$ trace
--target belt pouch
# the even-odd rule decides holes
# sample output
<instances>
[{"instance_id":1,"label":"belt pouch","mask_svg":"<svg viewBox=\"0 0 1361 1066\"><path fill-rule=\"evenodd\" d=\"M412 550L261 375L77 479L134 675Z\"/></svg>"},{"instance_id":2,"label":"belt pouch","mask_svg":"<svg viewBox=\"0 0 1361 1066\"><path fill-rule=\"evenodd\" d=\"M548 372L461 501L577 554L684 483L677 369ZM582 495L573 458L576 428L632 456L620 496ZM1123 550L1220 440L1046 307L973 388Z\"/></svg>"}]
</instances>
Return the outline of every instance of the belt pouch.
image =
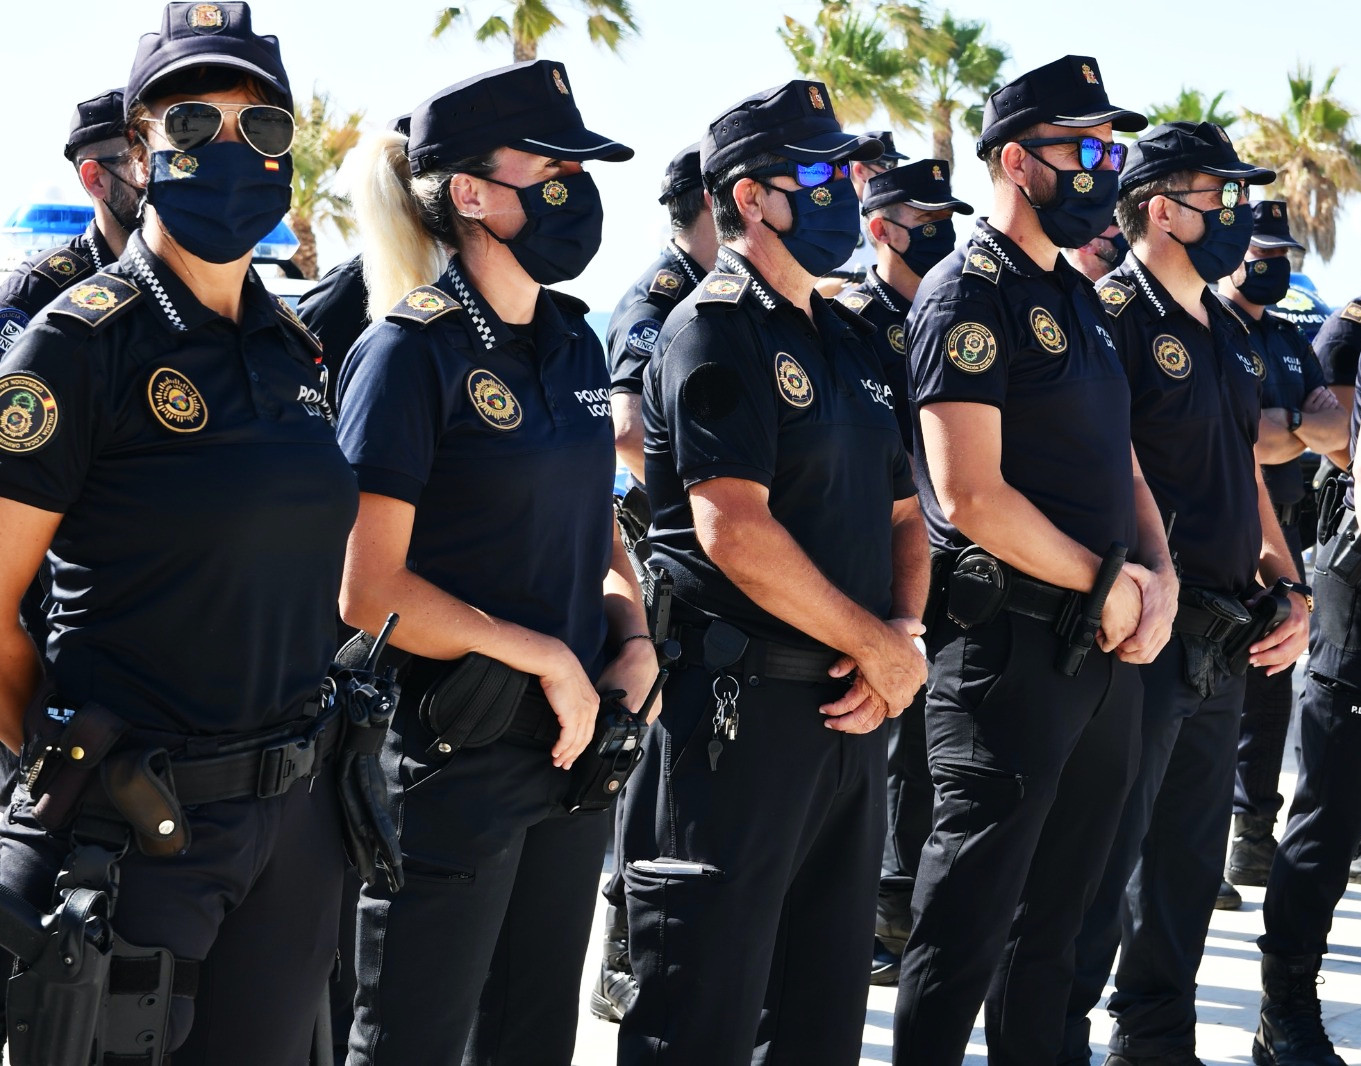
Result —
<instances>
[{"instance_id":1,"label":"belt pouch","mask_svg":"<svg viewBox=\"0 0 1361 1066\"><path fill-rule=\"evenodd\" d=\"M1281 624L1290 615L1290 603L1285 590L1277 588L1264 594L1250 610L1251 620L1249 624L1230 634L1224 641L1224 654L1232 673L1239 677L1247 671L1250 646Z\"/></svg>"},{"instance_id":2,"label":"belt pouch","mask_svg":"<svg viewBox=\"0 0 1361 1066\"><path fill-rule=\"evenodd\" d=\"M1337 536L1337 543L1333 545L1327 566L1327 572L1348 586L1354 588L1361 584L1361 537L1358 537L1358 524L1350 511L1345 511L1347 519Z\"/></svg>"},{"instance_id":3,"label":"belt pouch","mask_svg":"<svg viewBox=\"0 0 1361 1066\"><path fill-rule=\"evenodd\" d=\"M90 780L90 776L129 728L125 722L111 711L95 703L88 703L74 713L67 725L38 757L30 776L32 793L35 798L34 817L48 831L62 828L69 823Z\"/></svg>"},{"instance_id":4,"label":"belt pouch","mask_svg":"<svg viewBox=\"0 0 1361 1066\"><path fill-rule=\"evenodd\" d=\"M106 759L101 768L103 784L111 802L133 829L140 850L149 857L166 858L179 853L190 845L190 831L175 793L169 754L163 749L120 752Z\"/></svg>"},{"instance_id":5,"label":"belt pouch","mask_svg":"<svg viewBox=\"0 0 1361 1066\"><path fill-rule=\"evenodd\" d=\"M967 550L960 556L948 578L947 613L951 620L966 630L992 621L1004 606L1008 595L1006 564L980 549L975 547Z\"/></svg>"},{"instance_id":6,"label":"belt pouch","mask_svg":"<svg viewBox=\"0 0 1361 1066\"><path fill-rule=\"evenodd\" d=\"M501 737L510 726L531 676L513 669L498 660L476 653L470 653L453 662L431 685L422 697L418 713L421 723L438 738L427 750L447 754L440 746L446 745L450 751L464 747L473 748L489 745Z\"/></svg>"}]
</instances>

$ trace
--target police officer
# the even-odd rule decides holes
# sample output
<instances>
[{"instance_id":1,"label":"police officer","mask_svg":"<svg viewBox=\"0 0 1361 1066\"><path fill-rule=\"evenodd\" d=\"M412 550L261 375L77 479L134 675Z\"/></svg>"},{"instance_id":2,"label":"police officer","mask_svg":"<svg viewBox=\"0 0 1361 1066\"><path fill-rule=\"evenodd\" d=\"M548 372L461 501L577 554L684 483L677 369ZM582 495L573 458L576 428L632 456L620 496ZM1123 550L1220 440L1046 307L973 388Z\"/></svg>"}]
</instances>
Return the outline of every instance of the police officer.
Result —
<instances>
[{"instance_id":1,"label":"police officer","mask_svg":"<svg viewBox=\"0 0 1361 1066\"><path fill-rule=\"evenodd\" d=\"M646 541L642 538L651 520L644 483L641 396L644 371L653 354L663 321L713 267L717 245L699 163L700 145L687 146L670 161L664 173L659 201L669 212L671 236L661 254L623 296L613 312L605 337L611 376L611 405L616 453L629 469L629 489L616 505L624 541L640 574L646 564ZM606 1021L620 1021L637 991L628 960L627 916L623 881L618 859L621 848L616 838L614 870L603 891L607 904L601 969L591 996L591 1012Z\"/></svg>"},{"instance_id":2,"label":"police officer","mask_svg":"<svg viewBox=\"0 0 1361 1066\"><path fill-rule=\"evenodd\" d=\"M913 412L908 385L904 323L923 276L955 247L954 213L973 214L972 207L951 195L948 162L928 158L871 176L860 205L867 234L878 258L864 282L844 289L837 300L876 326L874 341L906 448L911 452ZM905 714L884 723L888 733L887 830L882 862L871 983L894 985L910 924L911 896L921 844L929 831L933 790L927 770L924 731L924 690Z\"/></svg>"},{"instance_id":3,"label":"police officer","mask_svg":"<svg viewBox=\"0 0 1361 1066\"><path fill-rule=\"evenodd\" d=\"M858 199L863 201L869 182L873 177L896 167L907 160L908 156L896 150L894 134L888 130L867 130L865 136L879 141L884 147L883 154L876 159L852 161L849 165L848 173ZM862 227L855 246L847 260L820 282L816 289L826 297L835 296L848 281L857 283L866 276L869 269L876 261L876 249L868 237L868 231Z\"/></svg>"},{"instance_id":4,"label":"police officer","mask_svg":"<svg viewBox=\"0 0 1361 1066\"><path fill-rule=\"evenodd\" d=\"M1135 770L1139 681L1133 664L1154 656L1167 639L1176 584L1154 507L1132 464L1128 423L1129 390L1091 285L1059 253L1090 241L1110 220L1122 150L1110 134L1144 128L1144 117L1110 104L1095 58L1066 56L1018 78L989 97L978 149L994 182L995 214L979 222L965 247L933 270L916 295L908 338L913 396L919 415L917 462L934 560L928 645L933 667L926 702L926 735L936 799L913 893L912 929L903 958L894 1028L895 1063L959 1064L985 995L990 1062L1053 1062L1060 1041L1071 945ZM1023 1016L1011 1008L1022 992L1037 1000Z\"/></svg>"},{"instance_id":5,"label":"police officer","mask_svg":"<svg viewBox=\"0 0 1361 1066\"><path fill-rule=\"evenodd\" d=\"M1100 997L1118 945L1121 956L1109 1008L1116 1020L1107 1066L1195 1063L1195 980L1219 883L1233 789L1234 757L1247 665L1279 674L1303 651L1308 588L1293 584L1286 621L1264 638L1249 626L1252 608L1264 594L1254 579L1299 581L1253 454L1259 421L1258 386L1247 330L1207 287L1240 267L1253 229L1247 187L1273 181L1273 172L1241 161L1221 126L1176 121L1151 130L1136 143L1121 174L1117 214L1133 253L1097 290L1129 380L1136 456L1170 536L1182 583L1172 642L1141 671L1144 690L1138 770L1100 883L1079 935L1063 1062L1087 1062L1088 1014ZM1236 662L1237 642L1257 634Z\"/></svg>"},{"instance_id":6,"label":"police officer","mask_svg":"<svg viewBox=\"0 0 1361 1066\"><path fill-rule=\"evenodd\" d=\"M356 1066L448 1061L563 1065L571 1062L581 975L609 825L604 817L569 817L563 804L572 765L593 735L602 690L620 690L636 710L658 673L636 581L614 528L609 504L614 464L605 360L580 301L543 287L579 275L599 247L604 209L583 161L629 159L633 150L585 128L564 65L543 59L483 74L438 92L412 112L409 138L395 130L370 140L355 198L372 306L391 309L355 344L342 369L340 440L358 476L361 499L341 597L345 622L374 632L389 608L404 617L393 643L415 656L385 757L408 875L401 893L366 886L359 905L356 1006L349 1061ZM446 247L456 250L439 278L424 275Z\"/></svg>"},{"instance_id":7,"label":"police officer","mask_svg":"<svg viewBox=\"0 0 1361 1066\"><path fill-rule=\"evenodd\" d=\"M846 257L858 231L858 205L845 163L879 155L879 141L842 132L825 85L795 80L742 100L714 119L700 145L720 245L715 269L666 321L644 384L646 482L652 506L651 561L674 579L673 624L683 655L621 811L632 961L639 991L620 1028L619 1063L751 1063L753 1056L843 1065L859 1059L883 820L885 748L879 722L907 707L925 675L925 661L913 644L925 590L925 565L904 535L916 490L864 320L815 294L814 282Z\"/></svg>"},{"instance_id":8,"label":"police officer","mask_svg":"<svg viewBox=\"0 0 1361 1066\"><path fill-rule=\"evenodd\" d=\"M1313 349L1298 327L1266 311L1285 296L1290 284L1289 249L1305 250L1290 234L1286 202L1268 199L1252 205L1255 226L1246 261L1218 284L1223 298L1248 331L1254 367L1261 382L1263 405L1255 454L1297 573L1304 574L1300 521L1305 485L1299 456L1307 448L1323 456L1346 448L1350 415L1328 388ZM1242 904L1234 885L1265 886L1276 847L1273 827L1283 799L1276 790L1293 701L1292 665L1270 677L1259 668L1248 671L1240 734L1231 843L1217 906Z\"/></svg>"},{"instance_id":9,"label":"police officer","mask_svg":"<svg viewBox=\"0 0 1361 1066\"><path fill-rule=\"evenodd\" d=\"M334 646L334 610L346 538L356 507L354 480L326 419L297 396L318 385L317 344L250 271L251 248L284 216L290 200L292 101L276 38L254 34L246 3L171 3L158 32L142 36L128 82L129 180L146 188L144 223L115 263L62 291L0 362L0 617L0 718L7 747L24 746L27 775L0 825L0 870L6 887L46 910L61 868L60 892L118 887L111 927L129 943L115 946L106 1061L160 1063L162 1053L198 1063L296 1063L305 1056L334 948L343 855L335 793L308 783L328 779L341 728L320 692ZM51 635L41 660L14 623L19 595L48 551L52 560ZM173 968L142 950L154 946L174 956Z\"/></svg>"}]
</instances>

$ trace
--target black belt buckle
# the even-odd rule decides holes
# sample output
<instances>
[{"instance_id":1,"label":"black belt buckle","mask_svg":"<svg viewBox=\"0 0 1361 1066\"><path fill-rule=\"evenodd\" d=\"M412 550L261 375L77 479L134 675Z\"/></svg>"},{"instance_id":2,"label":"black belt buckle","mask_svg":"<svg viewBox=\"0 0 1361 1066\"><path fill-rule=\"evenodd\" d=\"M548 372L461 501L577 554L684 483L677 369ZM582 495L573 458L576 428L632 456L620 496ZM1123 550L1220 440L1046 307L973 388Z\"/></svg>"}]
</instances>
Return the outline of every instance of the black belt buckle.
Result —
<instances>
[{"instance_id":1,"label":"black belt buckle","mask_svg":"<svg viewBox=\"0 0 1361 1066\"><path fill-rule=\"evenodd\" d=\"M316 759L317 746L315 736L305 736L291 739L262 749L257 790L257 798L270 798L283 794L300 778L313 775Z\"/></svg>"}]
</instances>

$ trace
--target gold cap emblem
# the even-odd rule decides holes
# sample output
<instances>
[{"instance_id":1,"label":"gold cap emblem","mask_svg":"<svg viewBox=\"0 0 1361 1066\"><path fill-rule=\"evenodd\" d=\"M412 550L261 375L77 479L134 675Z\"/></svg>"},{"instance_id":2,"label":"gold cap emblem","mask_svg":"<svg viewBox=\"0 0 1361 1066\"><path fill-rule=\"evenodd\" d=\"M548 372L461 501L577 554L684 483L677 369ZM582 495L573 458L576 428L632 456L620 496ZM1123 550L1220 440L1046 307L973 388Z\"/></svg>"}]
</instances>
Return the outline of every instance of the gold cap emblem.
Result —
<instances>
[{"instance_id":1,"label":"gold cap emblem","mask_svg":"<svg viewBox=\"0 0 1361 1066\"><path fill-rule=\"evenodd\" d=\"M808 93L811 105L816 110L825 110L825 103L822 97L819 87L811 84L808 88Z\"/></svg>"},{"instance_id":2,"label":"gold cap emblem","mask_svg":"<svg viewBox=\"0 0 1361 1066\"><path fill-rule=\"evenodd\" d=\"M1097 85L1099 82L1097 75L1089 64L1084 63L1081 67L1081 71L1085 80L1088 84Z\"/></svg>"},{"instance_id":3,"label":"gold cap emblem","mask_svg":"<svg viewBox=\"0 0 1361 1066\"><path fill-rule=\"evenodd\" d=\"M215 4L203 3L194 5L190 8L187 14L187 21L190 28L196 31L205 32L215 32L225 28L226 22L225 14L219 6Z\"/></svg>"},{"instance_id":4,"label":"gold cap emblem","mask_svg":"<svg viewBox=\"0 0 1361 1066\"><path fill-rule=\"evenodd\" d=\"M552 76L555 86L560 93L564 95L570 95L569 90L567 86L560 70L555 67L552 71Z\"/></svg>"}]
</instances>

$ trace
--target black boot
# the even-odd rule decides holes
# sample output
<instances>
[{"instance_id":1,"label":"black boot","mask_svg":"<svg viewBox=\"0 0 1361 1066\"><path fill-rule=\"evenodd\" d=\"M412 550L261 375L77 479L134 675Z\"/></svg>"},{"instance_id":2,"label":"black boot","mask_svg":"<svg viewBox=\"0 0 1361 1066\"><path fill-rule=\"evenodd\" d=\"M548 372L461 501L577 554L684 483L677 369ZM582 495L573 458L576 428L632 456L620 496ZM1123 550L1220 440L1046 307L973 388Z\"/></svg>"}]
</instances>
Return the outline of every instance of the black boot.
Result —
<instances>
[{"instance_id":1,"label":"black boot","mask_svg":"<svg viewBox=\"0 0 1361 1066\"><path fill-rule=\"evenodd\" d=\"M878 897L874 949L871 964L870 984L880 986L892 986L898 983L902 955L911 930L911 909L912 885L909 881L905 890L899 887L886 888L882 883Z\"/></svg>"},{"instance_id":2,"label":"black boot","mask_svg":"<svg viewBox=\"0 0 1361 1066\"><path fill-rule=\"evenodd\" d=\"M1235 814L1233 818L1233 833L1229 855L1225 871L1225 880L1234 885L1262 887L1266 885L1278 844L1273 835L1274 819L1260 816Z\"/></svg>"},{"instance_id":3,"label":"black boot","mask_svg":"<svg viewBox=\"0 0 1361 1066\"><path fill-rule=\"evenodd\" d=\"M1346 1066L1335 1052L1321 1022L1321 1009L1316 986L1321 960L1319 955L1288 956L1264 954L1261 967L1263 994L1260 1011L1260 1023L1253 1043L1252 1058L1256 1066Z\"/></svg>"},{"instance_id":4,"label":"black boot","mask_svg":"<svg viewBox=\"0 0 1361 1066\"><path fill-rule=\"evenodd\" d=\"M618 1023L632 1003L637 993L637 984L632 972L628 952L627 914L623 908L610 906L606 908L603 955L600 972L590 998L591 1013L600 1019Z\"/></svg>"}]
</instances>

